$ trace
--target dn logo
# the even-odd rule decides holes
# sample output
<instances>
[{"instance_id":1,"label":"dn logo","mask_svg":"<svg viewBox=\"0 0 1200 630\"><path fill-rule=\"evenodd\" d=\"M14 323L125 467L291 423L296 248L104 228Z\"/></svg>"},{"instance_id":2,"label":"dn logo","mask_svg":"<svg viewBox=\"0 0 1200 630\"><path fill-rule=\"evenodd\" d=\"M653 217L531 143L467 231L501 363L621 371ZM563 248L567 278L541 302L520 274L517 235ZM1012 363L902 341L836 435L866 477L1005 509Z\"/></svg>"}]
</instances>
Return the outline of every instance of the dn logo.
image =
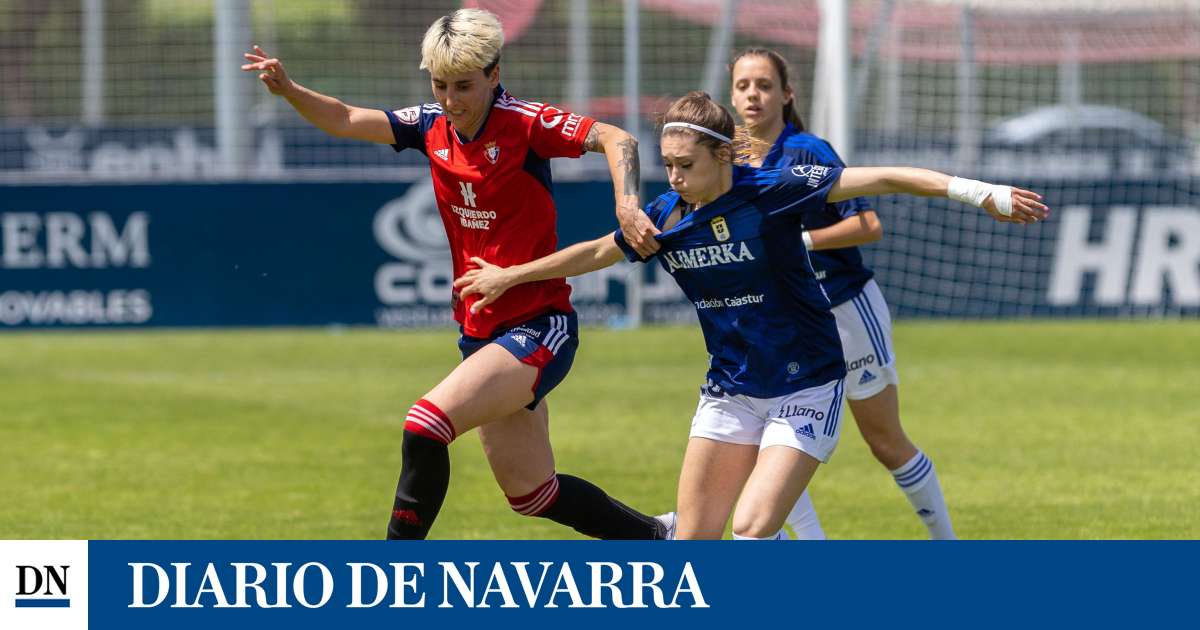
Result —
<instances>
[{"instance_id":1,"label":"dn logo","mask_svg":"<svg viewBox=\"0 0 1200 630\"><path fill-rule=\"evenodd\" d=\"M15 604L16 608L29 607L70 607L70 601L67 597L67 575L69 566L45 566L41 567L29 566L17 566L18 576L18 588Z\"/></svg>"}]
</instances>

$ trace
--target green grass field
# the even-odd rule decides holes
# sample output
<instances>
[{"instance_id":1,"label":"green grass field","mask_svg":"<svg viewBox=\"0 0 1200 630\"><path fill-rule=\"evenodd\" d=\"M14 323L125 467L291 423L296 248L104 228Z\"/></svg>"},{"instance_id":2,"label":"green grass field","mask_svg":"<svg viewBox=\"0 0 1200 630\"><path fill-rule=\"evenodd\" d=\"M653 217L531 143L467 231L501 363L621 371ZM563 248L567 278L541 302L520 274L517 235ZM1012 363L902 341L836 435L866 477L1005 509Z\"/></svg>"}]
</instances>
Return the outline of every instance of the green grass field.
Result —
<instances>
[{"instance_id":1,"label":"green grass field","mask_svg":"<svg viewBox=\"0 0 1200 630\"><path fill-rule=\"evenodd\" d=\"M311 330L7 333L0 340L0 538L379 539L384 534L399 466L401 429L407 408L456 364L455 336L451 333ZM957 532L963 538L1196 538L1200 531L1200 322L1157 323L1020 321L1005 323L900 323L896 329L903 419L910 437L935 460ZM677 477L706 358L698 328L651 328L630 332L586 330L572 375L548 399L559 471L586 477L629 505L653 514L673 509ZM835 458L817 473L811 493L831 538L925 538L924 528L848 420ZM451 490L432 537L445 539L576 538L575 533L546 521L517 516L507 508L472 433L454 442Z\"/></svg>"}]
</instances>

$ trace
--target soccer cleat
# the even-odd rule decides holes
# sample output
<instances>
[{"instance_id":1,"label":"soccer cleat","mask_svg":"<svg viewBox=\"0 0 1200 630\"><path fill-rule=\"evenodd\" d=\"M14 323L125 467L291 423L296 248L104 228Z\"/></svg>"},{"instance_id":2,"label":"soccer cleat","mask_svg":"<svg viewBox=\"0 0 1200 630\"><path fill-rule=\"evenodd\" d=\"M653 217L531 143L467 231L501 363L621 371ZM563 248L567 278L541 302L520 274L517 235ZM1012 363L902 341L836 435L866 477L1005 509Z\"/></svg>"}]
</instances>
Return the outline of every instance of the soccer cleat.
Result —
<instances>
[{"instance_id":1,"label":"soccer cleat","mask_svg":"<svg viewBox=\"0 0 1200 630\"><path fill-rule=\"evenodd\" d=\"M659 525L660 540L675 540L675 535L677 519L677 512L673 511L668 513L654 517L654 519Z\"/></svg>"}]
</instances>

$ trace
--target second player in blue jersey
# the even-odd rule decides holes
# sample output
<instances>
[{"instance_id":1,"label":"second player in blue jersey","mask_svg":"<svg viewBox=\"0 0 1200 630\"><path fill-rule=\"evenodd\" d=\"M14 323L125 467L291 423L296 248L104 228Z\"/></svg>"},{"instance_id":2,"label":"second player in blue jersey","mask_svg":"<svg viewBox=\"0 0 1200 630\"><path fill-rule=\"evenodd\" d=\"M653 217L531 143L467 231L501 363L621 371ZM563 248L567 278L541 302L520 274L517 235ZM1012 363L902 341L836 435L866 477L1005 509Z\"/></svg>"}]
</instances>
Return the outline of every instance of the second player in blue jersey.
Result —
<instances>
[{"instance_id":1,"label":"second player in blue jersey","mask_svg":"<svg viewBox=\"0 0 1200 630\"><path fill-rule=\"evenodd\" d=\"M900 422L897 370L889 309L881 291L857 246L880 240L884 228L866 199L856 198L826 205L823 211L805 214L802 234L815 272L829 296L843 346L847 368L846 397L857 425L875 457L890 473L933 539L956 539L938 476L930 458L909 440ZM758 139L773 144L768 154L754 165L766 168L788 168L801 165L844 167L842 160L828 143L807 131L795 107L795 96L789 84L789 65L777 52L753 45L737 55L731 64L731 99L740 117ZM826 538L809 493L805 491L787 520L800 539L817 540Z\"/></svg>"}]
</instances>

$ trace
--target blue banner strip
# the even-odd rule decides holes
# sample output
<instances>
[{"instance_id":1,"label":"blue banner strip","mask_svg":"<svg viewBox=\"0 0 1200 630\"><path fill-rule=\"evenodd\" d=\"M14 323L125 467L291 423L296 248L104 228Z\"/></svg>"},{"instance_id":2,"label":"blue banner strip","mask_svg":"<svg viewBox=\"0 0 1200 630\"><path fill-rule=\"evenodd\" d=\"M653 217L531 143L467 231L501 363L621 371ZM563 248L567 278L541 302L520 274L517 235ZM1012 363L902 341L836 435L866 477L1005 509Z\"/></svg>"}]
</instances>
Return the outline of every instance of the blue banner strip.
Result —
<instances>
[{"instance_id":1,"label":"blue banner strip","mask_svg":"<svg viewBox=\"0 0 1200 630\"><path fill-rule=\"evenodd\" d=\"M19 598L15 600L15 608L65 608L70 607L70 599L21 599Z\"/></svg>"},{"instance_id":2,"label":"blue banner strip","mask_svg":"<svg viewBox=\"0 0 1200 630\"><path fill-rule=\"evenodd\" d=\"M751 622L801 627L852 626L946 628L1113 627L1192 623L1200 542L969 542L943 545L908 542L851 542L777 544L613 542L90 542L89 617L93 628L138 627L211 628L216 624L240 627L325 627L372 624L445 629L534 622L580 630L638 623L704 628L739 627Z\"/></svg>"}]
</instances>

